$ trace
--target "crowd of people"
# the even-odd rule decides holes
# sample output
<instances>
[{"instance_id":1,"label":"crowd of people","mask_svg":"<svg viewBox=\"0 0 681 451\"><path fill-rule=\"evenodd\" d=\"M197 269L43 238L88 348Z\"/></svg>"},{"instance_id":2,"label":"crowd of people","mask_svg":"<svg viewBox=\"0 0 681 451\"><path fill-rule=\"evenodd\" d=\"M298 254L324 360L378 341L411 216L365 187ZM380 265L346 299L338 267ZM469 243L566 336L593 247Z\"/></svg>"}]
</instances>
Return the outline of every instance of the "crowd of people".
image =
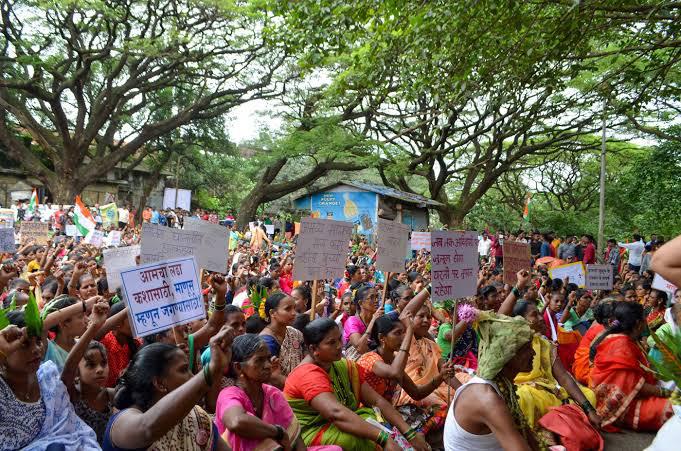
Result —
<instances>
[{"instance_id":1,"label":"crowd of people","mask_svg":"<svg viewBox=\"0 0 681 451\"><path fill-rule=\"evenodd\" d=\"M603 431L625 430L658 432L673 415L673 405L679 404L678 379L663 379L655 363L678 360L681 294L651 288L655 273L681 286L681 236L665 244L661 238L636 236L628 243L610 240L604 255L598 256L591 236L556 238L553 234L482 233L479 244L480 266L476 296L442 302L430 301L430 256L427 250L414 251L401 273L384 273L376 268L376 250L367 237L355 236L349 246L344 277L315 283L293 280L297 241L293 222L283 221L274 228L260 221L242 233L233 229L234 218L199 212L191 216L224 224L230 229L229 266L224 273L201 272L206 318L140 338L133 335L123 293L109 289L101 250L76 237L63 236L70 217L68 211L57 207L50 222L54 234L45 246L19 240L15 251L3 253L0 274L0 450L302 450L473 450L600 449ZM567 280L551 279L547 270L553 265L578 261L593 263L598 259L614 266L613 290L588 291ZM503 284L503 240L529 242L533 261L516 275L516 285ZM122 246L139 243L142 233L130 209L124 206L119 223L108 228L123 233ZM143 213L141 221L179 227L188 214L164 216L152 209Z\"/></svg>"}]
</instances>

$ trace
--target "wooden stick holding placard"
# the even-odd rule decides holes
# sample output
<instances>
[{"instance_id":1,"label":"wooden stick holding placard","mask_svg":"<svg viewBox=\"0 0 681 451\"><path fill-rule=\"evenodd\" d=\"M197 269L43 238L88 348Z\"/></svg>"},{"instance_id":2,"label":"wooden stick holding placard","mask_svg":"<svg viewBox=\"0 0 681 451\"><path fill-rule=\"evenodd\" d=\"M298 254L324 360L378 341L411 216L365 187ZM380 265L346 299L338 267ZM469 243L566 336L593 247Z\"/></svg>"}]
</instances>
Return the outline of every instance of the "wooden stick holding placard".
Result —
<instances>
[{"instance_id":1,"label":"wooden stick holding placard","mask_svg":"<svg viewBox=\"0 0 681 451\"><path fill-rule=\"evenodd\" d=\"M456 340L455 337L455 330L457 325L458 317L457 306L458 308L458 300L455 300L453 309L452 314L452 319L451 340L450 353L449 358L450 362L453 361L453 353ZM451 404L450 403L451 397L451 386L448 382L448 396L447 405Z\"/></svg>"},{"instance_id":2,"label":"wooden stick holding placard","mask_svg":"<svg viewBox=\"0 0 681 451\"><path fill-rule=\"evenodd\" d=\"M384 281L384 284L382 292L381 305L382 306L384 307L386 303L386 297L387 293L388 283L390 281L391 273L387 271L386 277Z\"/></svg>"},{"instance_id":3,"label":"wooden stick holding placard","mask_svg":"<svg viewBox=\"0 0 681 451\"><path fill-rule=\"evenodd\" d=\"M317 301L318 280L314 280L313 282L312 291L311 296L312 294L311 306L310 315L310 319L311 321L315 319L315 313Z\"/></svg>"}]
</instances>

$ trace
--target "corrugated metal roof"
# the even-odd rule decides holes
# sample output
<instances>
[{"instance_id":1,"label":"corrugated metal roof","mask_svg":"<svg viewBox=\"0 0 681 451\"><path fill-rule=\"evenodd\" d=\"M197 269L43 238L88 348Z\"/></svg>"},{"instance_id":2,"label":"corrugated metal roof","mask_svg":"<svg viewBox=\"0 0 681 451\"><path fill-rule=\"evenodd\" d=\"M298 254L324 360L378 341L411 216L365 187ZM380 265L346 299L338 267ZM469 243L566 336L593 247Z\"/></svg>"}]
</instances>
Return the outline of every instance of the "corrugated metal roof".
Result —
<instances>
[{"instance_id":1,"label":"corrugated metal roof","mask_svg":"<svg viewBox=\"0 0 681 451\"><path fill-rule=\"evenodd\" d=\"M442 204L436 201L434 201L423 196L402 191L381 185L377 185L363 182L343 180L342 181L326 187L309 192L308 193L297 197L295 200L308 196L315 193L326 191L340 185L347 185L359 189L376 193L382 196L388 197L415 204L424 204L428 206L441 206Z\"/></svg>"}]
</instances>

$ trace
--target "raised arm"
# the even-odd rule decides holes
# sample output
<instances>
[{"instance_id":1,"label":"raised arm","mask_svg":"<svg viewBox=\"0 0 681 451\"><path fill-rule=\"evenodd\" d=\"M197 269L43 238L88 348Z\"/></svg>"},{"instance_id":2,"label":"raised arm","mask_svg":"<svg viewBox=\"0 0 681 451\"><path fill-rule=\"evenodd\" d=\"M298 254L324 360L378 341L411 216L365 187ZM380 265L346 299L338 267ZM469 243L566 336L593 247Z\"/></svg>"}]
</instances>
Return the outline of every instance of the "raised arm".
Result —
<instances>
[{"instance_id":1,"label":"raised arm","mask_svg":"<svg viewBox=\"0 0 681 451\"><path fill-rule=\"evenodd\" d=\"M206 345L212 336L216 334L225 323L225 316L224 312L226 296L228 291L232 293L231 289L228 283L222 274L215 274L212 278L211 284L216 293L215 304L215 308L206 324L193 334L194 345L194 349L199 349Z\"/></svg>"},{"instance_id":2,"label":"raised arm","mask_svg":"<svg viewBox=\"0 0 681 451\"><path fill-rule=\"evenodd\" d=\"M61 379L68 391L72 402L77 398L77 393L75 387L75 379L78 373L78 367L79 363L85 354L89 344L97 332L106 321L109 307L102 297L98 299L89 318L90 322L88 327L84 333L77 341L75 345L69 353L67 358L61 375Z\"/></svg>"},{"instance_id":3,"label":"raised arm","mask_svg":"<svg viewBox=\"0 0 681 451\"><path fill-rule=\"evenodd\" d=\"M401 383L405 372L404 372L408 359L410 347L413 335L413 330L412 317L411 313L405 311L400 316L400 320L405 327L406 331L399 350L396 355L392 363L388 364L382 361L378 361L374 363L372 371L376 376L395 380Z\"/></svg>"},{"instance_id":4,"label":"raised arm","mask_svg":"<svg viewBox=\"0 0 681 451\"><path fill-rule=\"evenodd\" d=\"M663 278L674 284L678 287L681 286L681 235L659 248L653 255L651 263L651 267L655 273L659 273Z\"/></svg>"},{"instance_id":5,"label":"raised arm","mask_svg":"<svg viewBox=\"0 0 681 451\"><path fill-rule=\"evenodd\" d=\"M145 412L134 409L128 409L113 422L110 433L112 442L116 447L125 449L146 448L164 435L184 418L193 408L209 388L208 380L202 371L179 387L166 395ZM230 327L223 327L218 334L211 338L210 342L211 352L211 361L209 365L210 378L213 384L219 383L223 368L230 364L226 354L231 345L234 333Z\"/></svg>"},{"instance_id":6,"label":"raised arm","mask_svg":"<svg viewBox=\"0 0 681 451\"><path fill-rule=\"evenodd\" d=\"M517 301L520 297L520 291L526 288L530 281L530 273L526 270L520 270L517 274L517 283L503 302L500 307L498 313L503 315L512 316L513 309Z\"/></svg>"},{"instance_id":7,"label":"raised arm","mask_svg":"<svg viewBox=\"0 0 681 451\"><path fill-rule=\"evenodd\" d=\"M83 301L82 301L57 311L51 313L43 320L43 330L48 331L60 322L64 321L81 312L91 311L94 305L100 300L101 296L95 296Z\"/></svg>"},{"instance_id":8,"label":"raised arm","mask_svg":"<svg viewBox=\"0 0 681 451\"><path fill-rule=\"evenodd\" d=\"M415 316L429 297L430 297L430 286L422 290L412 298L402 311L405 312L410 312L412 316Z\"/></svg>"}]
</instances>

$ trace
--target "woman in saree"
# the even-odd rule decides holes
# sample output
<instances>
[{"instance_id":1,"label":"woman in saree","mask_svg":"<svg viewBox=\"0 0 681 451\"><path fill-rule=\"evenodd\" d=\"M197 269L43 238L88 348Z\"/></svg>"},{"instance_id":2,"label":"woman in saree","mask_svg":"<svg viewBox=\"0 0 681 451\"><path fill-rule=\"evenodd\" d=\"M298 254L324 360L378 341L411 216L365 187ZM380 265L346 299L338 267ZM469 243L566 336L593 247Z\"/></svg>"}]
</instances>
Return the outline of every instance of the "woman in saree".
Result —
<instances>
[{"instance_id":1,"label":"woman in saree","mask_svg":"<svg viewBox=\"0 0 681 451\"><path fill-rule=\"evenodd\" d=\"M556 345L545 338L545 323L535 303L523 300L518 301L519 293L529 285L530 275L526 270L522 270L517 273L517 285L506 298L499 309L500 314L515 317L519 316L525 319L534 333L532 344L534 354L531 371L518 373L514 379L520 407L529 425L534 428L539 419L548 412L550 408L559 406L570 399L580 405L588 417L590 422L598 426L601 420L596 413L593 405L596 401L593 392L588 388L579 386L565 368L557 355Z\"/></svg>"},{"instance_id":2,"label":"woman in saree","mask_svg":"<svg viewBox=\"0 0 681 451\"><path fill-rule=\"evenodd\" d=\"M430 293L428 288L418 293L404 308L403 313L413 315L413 330L414 336L409 346L408 359L405 368L405 374L418 386L432 384L434 379L438 379L443 371L444 362L441 349L432 339L429 332L432 316L430 307L426 303ZM454 377L444 379L428 396L418 400L409 395L403 387L396 399L395 404L411 425L427 434L432 431L443 427L447 414L448 404L454 391L461 386L461 382ZM464 373L458 373L457 377L464 377Z\"/></svg>"},{"instance_id":3,"label":"woman in saree","mask_svg":"<svg viewBox=\"0 0 681 451\"><path fill-rule=\"evenodd\" d=\"M385 450L395 451L400 449L395 440L407 439L417 451L429 450L422 436L409 427L392 405L372 389L366 381L366 371L352 361L342 358L341 333L336 323L328 318L319 318L305 326L303 333L308 353L304 360L287 378L284 393L301 427L302 438L306 446L335 445L347 451L374 451L377 445ZM399 436L380 425L384 420L403 435ZM380 415L372 407L380 411Z\"/></svg>"},{"instance_id":4,"label":"woman in saree","mask_svg":"<svg viewBox=\"0 0 681 451\"><path fill-rule=\"evenodd\" d=\"M589 377L591 369L591 363L589 359L589 350L594 339L605 330L606 326L608 326L612 315L612 311L616 301L614 298L607 298L599 302L599 303L594 309L594 322L582 338L578 347L575 353L572 369L572 373L577 381L585 386L589 386Z\"/></svg>"},{"instance_id":5,"label":"woman in saree","mask_svg":"<svg viewBox=\"0 0 681 451\"><path fill-rule=\"evenodd\" d=\"M546 325L545 330L545 336L553 342L557 344L558 355L565 368L571 368L574 361L574 356L582 336L579 332L573 330L569 331L562 326L562 319L561 314L565 300L564 294L560 291L556 291L551 294L549 303L543 314L544 321Z\"/></svg>"},{"instance_id":6,"label":"woman in saree","mask_svg":"<svg viewBox=\"0 0 681 451\"><path fill-rule=\"evenodd\" d=\"M118 412L112 416L106 429L102 450L107 451L120 451L152 448L157 451L185 450L189 451L230 450L227 445L218 434L209 414L200 407L196 405L214 384L219 384L223 370L229 363L229 354L234 332L230 327L224 327L210 339L211 361L198 375L191 374L187 355L178 347L162 343L156 343L143 347L133 358L129 366L118 382L114 404Z\"/></svg>"},{"instance_id":7,"label":"woman in saree","mask_svg":"<svg viewBox=\"0 0 681 451\"><path fill-rule=\"evenodd\" d=\"M372 341L378 344L375 350L362 355L356 363L367 371L367 381L376 392L392 403L394 397L400 386L414 399L422 399L432 393L445 379L454 375L453 364L444 364L439 375L426 385L417 386L404 371L409 355L409 348L413 335L413 326L410 313L404 313L399 318L394 314L385 315L378 319L372 334Z\"/></svg>"},{"instance_id":8,"label":"woman in saree","mask_svg":"<svg viewBox=\"0 0 681 451\"><path fill-rule=\"evenodd\" d=\"M593 362L590 384L597 396L597 411L603 420L602 425L614 429L621 427L638 431L657 431L672 414L670 398L671 391L662 387L651 373L643 368L650 368L647 358L637 343L646 327L643 306L637 303L625 302L617 302L613 311L613 319L608 328L591 344L590 357Z\"/></svg>"},{"instance_id":9,"label":"woman in saree","mask_svg":"<svg viewBox=\"0 0 681 451\"><path fill-rule=\"evenodd\" d=\"M9 325L0 331L0 450L16 450L41 451L49 448L58 449L100 450L95 432L78 417L71 402L66 388L60 379L59 371L52 361L41 363L45 342L37 308L36 304L34 309L28 312L16 310L6 315Z\"/></svg>"},{"instance_id":10,"label":"woman in saree","mask_svg":"<svg viewBox=\"0 0 681 451\"><path fill-rule=\"evenodd\" d=\"M296 318L295 299L283 293L276 293L269 296L265 302L265 315L267 324L260 334L269 349L272 356L278 357L280 370L273 372L272 384L283 389L285 377L303 360L303 334L292 326Z\"/></svg>"},{"instance_id":11,"label":"woman in saree","mask_svg":"<svg viewBox=\"0 0 681 451\"><path fill-rule=\"evenodd\" d=\"M301 450L307 449L300 436L300 426L285 398L280 390L268 384L272 373L271 355L267 346L260 335L246 334L235 338L232 347L231 373L236 379L236 384L222 390L218 398L215 421L218 431L233 451L265 451L279 448Z\"/></svg>"}]
</instances>

